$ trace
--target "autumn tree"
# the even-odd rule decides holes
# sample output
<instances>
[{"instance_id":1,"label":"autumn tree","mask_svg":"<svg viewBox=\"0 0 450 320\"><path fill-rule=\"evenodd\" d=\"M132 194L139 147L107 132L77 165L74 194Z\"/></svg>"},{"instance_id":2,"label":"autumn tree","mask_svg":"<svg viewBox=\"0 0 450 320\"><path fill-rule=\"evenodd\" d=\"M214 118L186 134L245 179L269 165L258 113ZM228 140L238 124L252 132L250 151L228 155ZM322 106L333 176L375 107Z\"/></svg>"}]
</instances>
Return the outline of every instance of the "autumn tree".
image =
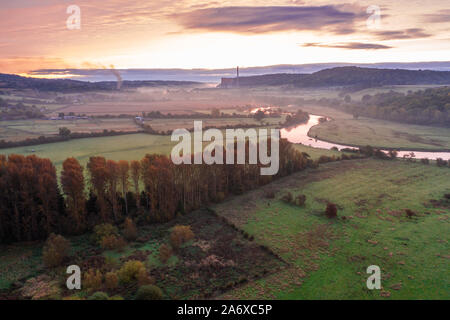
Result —
<instances>
[{"instance_id":1,"label":"autumn tree","mask_svg":"<svg viewBox=\"0 0 450 320\"><path fill-rule=\"evenodd\" d=\"M84 181L83 168L75 158L68 158L63 163L63 169L61 173L61 178L60 178L63 191L66 196L66 204L71 222L73 223L73 233L82 233L86 228L86 218L85 205L86 199L84 190L85 186Z\"/></svg>"},{"instance_id":2,"label":"autumn tree","mask_svg":"<svg viewBox=\"0 0 450 320\"><path fill-rule=\"evenodd\" d=\"M136 200L137 206L139 209L140 205L139 188L139 184L141 173L141 165L139 161L135 160L131 161L131 178L133 182L134 189Z\"/></svg>"},{"instance_id":3,"label":"autumn tree","mask_svg":"<svg viewBox=\"0 0 450 320\"><path fill-rule=\"evenodd\" d=\"M124 160L120 160L118 164L120 186L121 188L122 197L124 198L126 215L128 216L128 208L127 195L129 184L129 173L130 169L129 162Z\"/></svg>"},{"instance_id":4,"label":"autumn tree","mask_svg":"<svg viewBox=\"0 0 450 320\"><path fill-rule=\"evenodd\" d=\"M101 222L107 222L110 220L110 216L106 200L106 188L108 171L106 167L106 161L104 157L90 157L87 167L90 177L90 185L92 186L93 192L97 198L97 200L100 212Z\"/></svg>"},{"instance_id":5,"label":"autumn tree","mask_svg":"<svg viewBox=\"0 0 450 320\"><path fill-rule=\"evenodd\" d=\"M120 219L120 213L118 201L117 196L117 192L119 181L119 167L118 163L112 160L108 160L106 163L107 177L106 181L107 189L107 194L108 200L111 205L114 219L117 223Z\"/></svg>"}]
</instances>

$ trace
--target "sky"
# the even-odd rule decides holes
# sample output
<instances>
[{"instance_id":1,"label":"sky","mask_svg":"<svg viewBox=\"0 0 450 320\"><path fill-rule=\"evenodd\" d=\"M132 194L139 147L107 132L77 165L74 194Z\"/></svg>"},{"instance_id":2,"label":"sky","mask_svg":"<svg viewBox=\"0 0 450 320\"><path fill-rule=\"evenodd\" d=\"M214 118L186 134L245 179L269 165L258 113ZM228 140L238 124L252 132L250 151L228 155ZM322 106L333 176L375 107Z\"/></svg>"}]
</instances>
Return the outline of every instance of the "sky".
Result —
<instances>
[{"instance_id":1,"label":"sky","mask_svg":"<svg viewBox=\"0 0 450 320\"><path fill-rule=\"evenodd\" d=\"M285 64L295 64L337 62L367 63L386 62L448 61L450 56L450 1L434 0L362 0L356 1L298 0L232 0L228 1L170 0L0 0L0 73L28 74L31 70L82 68L92 69L111 68L227 68L239 65L245 67Z\"/></svg>"}]
</instances>

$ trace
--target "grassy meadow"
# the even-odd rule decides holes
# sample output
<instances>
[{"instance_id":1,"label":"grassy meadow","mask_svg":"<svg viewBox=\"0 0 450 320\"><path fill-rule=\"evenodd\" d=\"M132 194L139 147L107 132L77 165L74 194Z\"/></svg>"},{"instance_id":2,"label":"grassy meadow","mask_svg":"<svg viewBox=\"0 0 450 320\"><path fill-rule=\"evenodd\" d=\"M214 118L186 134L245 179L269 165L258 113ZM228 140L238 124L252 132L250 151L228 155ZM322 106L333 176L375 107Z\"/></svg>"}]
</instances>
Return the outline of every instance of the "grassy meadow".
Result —
<instances>
[{"instance_id":1,"label":"grassy meadow","mask_svg":"<svg viewBox=\"0 0 450 320\"><path fill-rule=\"evenodd\" d=\"M309 135L324 140L335 143L360 146L370 145L374 147L387 148L394 148L410 150L450 150L450 132L449 128L405 124L376 119L366 118L353 119L352 115L348 114L329 108L317 106L302 106L299 108L312 114L322 115L333 118L332 120L318 125L311 128Z\"/></svg>"},{"instance_id":2,"label":"grassy meadow","mask_svg":"<svg viewBox=\"0 0 450 320\"><path fill-rule=\"evenodd\" d=\"M64 120L43 120L39 119L29 120L0 121L0 140L11 141L20 141L29 138L37 138L41 136L53 136L58 134L60 128L65 127L75 133L81 133L102 132L106 130L124 131L124 132L140 130L140 127L135 123L134 119L127 118L107 119L92 119Z\"/></svg>"},{"instance_id":3,"label":"grassy meadow","mask_svg":"<svg viewBox=\"0 0 450 320\"><path fill-rule=\"evenodd\" d=\"M59 142L39 145L0 149L0 153L5 155L12 154L30 155L34 154L42 158L46 158L51 159L58 171L61 169L63 161L70 157L75 157L84 167L91 156L103 156L108 159L115 160L140 160L147 154L162 154L169 155L176 143L171 141L171 136L155 135L140 133L136 134L128 134L116 136L75 139L63 142ZM299 151L308 153L312 159L317 159L322 155L332 156L333 155L338 156L342 152L315 148L298 144L293 146Z\"/></svg>"},{"instance_id":4,"label":"grassy meadow","mask_svg":"<svg viewBox=\"0 0 450 320\"><path fill-rule=\"evenodd\" d=\"M450 295L448 273L450 255L449 248L449 201L443 200L444 194L450 192L450 171L446 168L399 161L384 161L367 159L325 164L314 170L298 173L263 188L214 207L217 213L255 237L255 241L270 248L288 263L288 267L276 274L250 283L225 294L222 298L259 299L446 299ZM369 291L366 287L366 268L371 265L379 265L382 271L382 290ZM278 199L288 191L294 195L303 194L307 197L306 205L302 207L287 204ZM339 219L331 220L325 217L324 212L328 200L337 205ZM276 191L276 199L266 199L263 194L267 189ZM415 211L416 216L406 218L405 208Z\"/></svg>"},{"instance_id":5,"label":"grassy meadow","mask_svg":"<svg viewBox=\"0 0 450 320\"><path fill-rule=\"evenodd\" d=\"M450 249L449 223L450 201L444 197L450 193L450 168L398 160L357 159L328 163L291 175L239 196L233 196L222 202L177 218L170 222L147 225L139 228L137 239L130 241L120 251L101 249L92 239L91 234L68 238L72 245L69 264L79 264L84 271L95 267L103 272L117 268L129 259L142 261L166 299L222 298L227 299L447 299L450 295L449 269ZM354 145L370 145L377 147L436 150L450 149L450 129L409 125L367 118L354 119L351 115L330 108L292 104L298 98L338 97L339 91L334 89L300 90L268 87L253 89L206 89L197 91L160 89L116 93L114 101L101 101L94 95L81 103L67 105L53 112L69 112L93 114L134 114L157 110L174 113L195 112L209 113L215 107L226 113L240 113L247 104L279 105L292 112L298 109L333 119L312 128L309 135L332 142ZM137 133L106 137L87 138L25 147L0 149L0 154L19 154L51 159L59 173L65 159L75 156L85 168L90 156L101 156L114 160L140 160L147 154L170 154L174 144L169 136ZM65 268L45 269L42 260L43 241L0 246L0 298L28 298L18 287L31 287L26 279L47 275L53 279L64 279ZM0 122L0 139L13 141L57 134L60 127L67 127L73 132L96 132L105 130L128 131L140 130L132 119L91 119L72 121L31 120ZM160 259L159 247L170 242L170 233L175 225L188 225L194 232L195 238L186 243L165 262ZM145 122L157 131L192 127L194 119L159 119ZM253 118L203 119L203 126L256 125L262 124ZM382 290L368 290L366 268L371 265L379 265L382 271ZM44 281L46 287L53 295L41 296L39 291L35 298L63 298L74 294L65 290L62 283ZM315 160L322 156L340 156L341 152L294 144L295 149L307 153ZM359 99L364 95L393 89L406 92L415 88L405 86L368 89L352 94L352 99ZM287 192L306 195L306 204L301 207L280 200ZM135 299L137 283L107 293L130 299ZM330 201L338 207L338 219L328 219L323 212ZM281 118L267 118L263 120L267 127L277 126ZM74 298L85 298L93 293L82 289ZM415 214L411 217L406 216L406 208ZM267 197L270 190L275 194L275 198Z\"/></svg>"},{"instance_id":6,"label":"grassy meadow","mask_svg":"<svg viewBox=\"0 0 450 320\"><path fill-rule=\"evenodd\" d=\"M174 143L170 141L170 136L153 135L141 133L137 134L133 134L105 137L77 139L61 142L30 146L2 149L0 150L0 154L18 154L29 155L34 154L42 158L48 158L52 160L54 164L59 170L64 160L70 157L75 157L84 167L91 156L103 156L108 159L115 160L140 160L147 154L157 153L158 154L170 154L173 147Z\"/></svg>"}]
</instances>

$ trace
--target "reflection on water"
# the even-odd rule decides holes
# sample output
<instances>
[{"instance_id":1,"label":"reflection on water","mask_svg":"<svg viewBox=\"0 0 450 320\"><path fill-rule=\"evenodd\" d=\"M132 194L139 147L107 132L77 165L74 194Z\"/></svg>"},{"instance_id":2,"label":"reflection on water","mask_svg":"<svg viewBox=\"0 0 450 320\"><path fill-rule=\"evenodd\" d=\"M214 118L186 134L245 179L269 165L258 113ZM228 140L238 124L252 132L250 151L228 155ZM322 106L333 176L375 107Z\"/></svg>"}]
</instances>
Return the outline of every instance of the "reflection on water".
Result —
<instances>
[{"instance_id":1,"label":"reflection on water","mask_svg":"<svg viewBox=\"0 0 450 320\"><path fill-rule=\"evenodd\" d=\"M287 128L281 129L280 132L282 138L285 138L289 141L293 143L300 143L308 146L325 149L330 149L334 147L339 149L346 148L355 148L353 147L340 144L331 143L312 138L307 135L311 127L319 124L319 119L323 117L315 115L310 115L310 119L307 123ZM413 151L415 158L419 159L426 158L436 160L434 159L441 158L445 160L450 160L450 152L425 152ZM398 157L402 157L405 155L409 155L412 151L398 151Z\"/></svg>"}]
</instances>

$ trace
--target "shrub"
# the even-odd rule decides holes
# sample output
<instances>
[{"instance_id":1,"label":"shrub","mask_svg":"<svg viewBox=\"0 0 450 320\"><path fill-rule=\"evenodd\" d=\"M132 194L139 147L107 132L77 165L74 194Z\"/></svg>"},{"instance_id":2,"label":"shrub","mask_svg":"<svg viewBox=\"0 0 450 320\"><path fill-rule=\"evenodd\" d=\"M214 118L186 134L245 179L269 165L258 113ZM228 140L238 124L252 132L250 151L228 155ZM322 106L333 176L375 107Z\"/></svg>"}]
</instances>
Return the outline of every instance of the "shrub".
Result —
<instances>
[{"instance_id":1,"label":"shrub","mask_svg":"<svg viewBox=\"0 0 450 320\"><path fill-rule=\"evenodd\" d=\"M395 150L389 150L388 154L389 158L393 159L397 158L398 154L399 153Z\"/></svg>"},{"instance_id":2,"label":"shrub","mask_svg":"<svg viewBox=\"0 0 450 320\"><path fill-rule=\"evenodd\" d=\"M293 197L291 192L289 192L283 196L282 199L284 202L288 203L292 203L293 201Z\"/></svg>"},{"instance_id":3,"label":"shrub","mask_svg":"<svg viewBox=\"0 0 450 320\"><path fill-rule=\"evenodd\" d=\"M148 285L153 284L154 282L153 278L151 277L145 269L140 269L137 276L137 279L139 286Z\"/></svg>"},{"instance_id":4,"label":"shrub","mask_svg":"<svg viewBox=\"0 0 450 320\"><path fill-rule=\"evenodd\" d=\"M304 206L306 201L306 196L302 194L301 194L296 197L296 204L299 206Z\"/></svg>"},{"instance_id":5,"label":"shrub","mask_svg":"<svg viewBox=\"0 0 450 320\"><path fill-rule=\"evenodd\" d=\"M124 224L123 234L126 240L127 239L129 241L134 241L137 237L137 229L132 219L128 218L126 218Z\"/></svg>"},{"instance_id":6,"label":"shrub","mask_svg":"<svg viewBox=\"0 0 450 320\"><path fill-rule=\"evenodd\" d=\"M429 162L429 159L428 158L424 158L422 159L421 160L422 165L423 164L427 164L428 166Z\"/></svg>"},{"instance_id":7,"label":"shrub","mask_svg":"<svg viewBox=\"0 0 450 320\"><path fill-rule=\"evenodd\" d=\"M169 245L165 244L162 244L159 249L159 257L161 262L166 263L172 255L173 254L173 250L172 249Z\"/></svg>"},{"instance_id":8,"label":"shrub","mask_svg":"<svg viewBox=\"0 0 450 320\"><path fill-rule=\"evenodd\" d=\"M138 280L139 273L143 271L140 270L145 270L145 265L140 261L134 260L130 260L125 263L117 273L118 276L120 281L121 282L126 284L136 280Z\"/></svg>"},{"instance_id":9,"label":"shrub","mask_svg":"<svg viewBox=\"0 0 450 320\"><path fill-rule=\"evenodd\" d=\"M216 199L215 199L217 203L219 203L223 201L224 201L225 197L225 196L224 192L217 192L216 197Z\"/></svg>"},{"instance_id":10,"label":"shrub","mask_svg":"<svg viewBox=\"0 0 450 320\"><path fill-rule=\"evenodd\" d=\"M114 295L116 296L113 296L107 299L110 300L117 300L115 301L120 300L124 300L124 299L123 297L119 295Z\"/></svg>"},{"instance_id":11,"label":"shrub","mask_svg":"<svg viewBox=\"0 0 450 320\"><path fill-rule=\"evenodd\" d=\"M326 209L325 214L326 212L327 217L331 219L332 218L336 218L337 216L337 206L333 203L328 203Z\"/></svg>"},{"instance_id":12,"label":"shrub","mask_svg":"<svg viewBox=\"0 0 450 320\"><path fill-rule=\"evenodd\" d=\"M108 250L122 250L126 245L126 243L124 239L115 235L110 235L102 238L100 244L103 249Z\"/></svg>"},{"instance_id":13,"label":"shrub","mask_svg":"<svg viewBox=\"0 0 450 320\"><path fill-rule=\"evenodd\" d=\"M182 244L194 238L194 234L191 229L190 226L184 226L178 225L173 228L173 229L170 236L170 242L172 246L174 249L178 249Z\"/></svg>"},{"instance_id":14,"label":"shrub","mask_svg":"<svg viewBox=\"0 0 450 320\"><path fill-rule=\"evenodd\" d=\"M109 298L109 296L104 292L99 292L101 291L97 292L96 292L89 297L88 300L108 300Z\"/></svg>"},{"instance_id":15,"label":"shrub","mask_svg":"<svg viewBox=\"0 0 450 320\"><path fill-rule=\"evenodd\" d=\"M110 224L101 224L96 226L95 225L94 232L95 239L98 245L101 245L103 238L111 236L115 236L118 237L119 235L118 228Z\"/></svg>"},{"instance_id":16,"label":"shrub","mask_svg":"<svg viewBox=\"0 0 450 320\"><path fill-rule=\"evenodd\" d=\"M445 194L444 196L446 199L450 199L450 192L449 194Z\"/></svg>"},{"instance_id":17,"label":"shrub","mask_svg":"<svg viewBox=\"0 0 450 320\"><path fill-rule=\"evenodd\" d=\"M442 167L442 166L446 166L447 165L447 161L446 161L441 158L437 158L436 161L437 166Z\"/></svg>"},{"instance_id":18,"label":"shrub","mask_svg":"<svg viewBox=\"0 0 450 320\"><path fill-rule=\"evenodd\" d=\"M160 288L154 285L144 285L146 286L141 286L138 290L136 296L136 300L160 300L163 298L163 294Z\"/></svg>"},{"instance_id":19,"label":"shrub","mask_svg":"<svg viewBox=\"0 0 450 320\"><path fill-rule=\"evenodd\" d=\"M102 274L99 270L89 269L87 273L85 273L83 282L83 286L87 288L91 291L99 290L102 286Z\"/></svg>"},{"instance_id":20,"label":"shrub","mask_svg":"<svg viewBox=\"0 0 450 320\"><path fill-rule=\"evenodd\" d=\"M332 162L333 160L333 158L328 156L323 155L319 157L318 162L319 163L323 163Z\"/></svg>"},{"instance_id":21,"label":"shrub","mask_svg":"<svg viewBox=\"0 0 450 320\"><path fill-rule=\"evenodd\" d=\"M67 256L70 249L70 242L60 235L51 234L47 240L44 246L43 251L43 260L44 264L48 267L52 267L59 266Z\"/></svg>"},{"instance_id":22,"label":"shrub","mask_svg":"<svg viewBox=\"0 0 450 320\"><path fill-rule=\"evenodd\" d=\"M107 272L105 276L105 285L107 289L112 290L116 289L118 286L118 282L119 280L117 274L114 272Z\"/></svg>"},{"instance_id":23,"label":"shrub","mask_svg":"<svg viewBox=\"0 0 450 320\"><path fill-rule=\"evenodd\" d=\"M275 197L275 193L271 188L270 190L266 190L264 194L264 197L268 199L274 199Z\"/></svg>"},{"instance_id":24,"label":"shrub","mask_svg":"<svg viewBox=\"0 0 450 320\"><path fill-rule=\"evenodd\" d=\"M406 214L408 218L410 218L416 215L415 212L409 209L405 209Z\"/></svg>"},{"instance_id":25,"label":"shrub","mask_svg":"<svg viewBox=\"0 0 450 320\"><path fill-rule=\"evenodd\" d=\"M106 269L110 270L113 269L117 269L120 265L120 263L118 259L114 257L108 256L106 256L105 259L105 265Z\"/></svg>"}]
</instances>

